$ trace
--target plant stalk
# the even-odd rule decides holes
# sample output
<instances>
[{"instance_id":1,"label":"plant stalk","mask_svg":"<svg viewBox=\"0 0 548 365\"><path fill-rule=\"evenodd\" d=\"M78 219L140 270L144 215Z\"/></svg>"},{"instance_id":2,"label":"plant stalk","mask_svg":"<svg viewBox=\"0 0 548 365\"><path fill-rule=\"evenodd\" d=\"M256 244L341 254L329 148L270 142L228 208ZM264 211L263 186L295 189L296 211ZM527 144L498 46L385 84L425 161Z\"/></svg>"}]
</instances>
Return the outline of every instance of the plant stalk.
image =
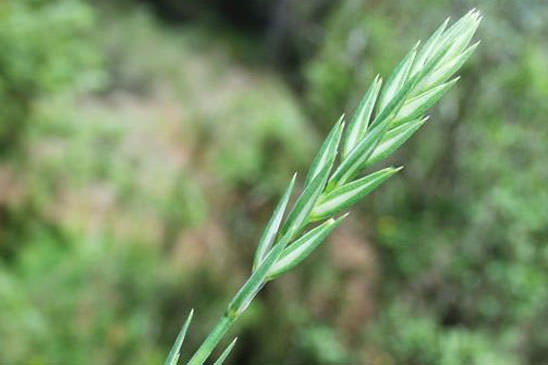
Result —
<instances>
[{"instance_id":1,"label":"plant stalk","mask_svg":"<svg viewBox=\"0 0 548 365\"><path fill-rule=\"evenodd\" d=\"M226 314L224 314L204 341L186 365L202 365L207 359L218 344L239 316L230 317Z\"/></svg>"}]
</instances>

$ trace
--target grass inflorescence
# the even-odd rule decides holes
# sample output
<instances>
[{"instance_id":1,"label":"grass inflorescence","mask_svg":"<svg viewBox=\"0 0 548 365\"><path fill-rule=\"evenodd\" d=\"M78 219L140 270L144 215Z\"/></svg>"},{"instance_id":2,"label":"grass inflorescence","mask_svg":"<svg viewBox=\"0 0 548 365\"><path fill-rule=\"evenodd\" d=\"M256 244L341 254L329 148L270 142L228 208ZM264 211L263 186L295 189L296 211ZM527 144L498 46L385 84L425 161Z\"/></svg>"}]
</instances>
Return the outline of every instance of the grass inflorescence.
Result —
<instances>
[{"instance_id":1,"label":"grass inflorescence","mask_svg":"<svg viewBox=\"0 0 548 365\"><path fill-rule=\"evenodd\" d=\"M344 115L334 125L313 161L306 176L302 191L290 210L288 205L296 183L296 175L294 175L267 224L256 249L251 275L230 302L220 320L188 362L189 365L201 365L206 361L235 321L241 316L264 285L294 268L313 252L348 215L346 210L399 171L402 167L389 167L361 176L364 170L389 156L417 131L429 119L425 114L460 78L454 76L477 47L478 43L469 44L481 20L478 10L472 10L449 27L449 19L442 23L424 44L417 43L398 65L385 82L377 75L346 126ZM182 344L192 318L191 311L166 361L166 365L175 365L178 361ZM235 338L226 348L214 364L221 364L235 345Z\"/></svg>"}]
</instances>

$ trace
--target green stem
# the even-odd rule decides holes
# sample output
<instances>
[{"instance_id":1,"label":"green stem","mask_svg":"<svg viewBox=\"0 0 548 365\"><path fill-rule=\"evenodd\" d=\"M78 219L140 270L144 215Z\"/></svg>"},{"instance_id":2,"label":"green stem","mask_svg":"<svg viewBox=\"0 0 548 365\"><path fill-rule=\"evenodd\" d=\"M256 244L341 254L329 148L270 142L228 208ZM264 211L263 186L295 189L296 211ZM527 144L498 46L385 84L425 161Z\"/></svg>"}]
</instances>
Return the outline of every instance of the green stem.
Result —
<instances>
[{"instance_id":1,"label":"green stem","mask_svg":"<svg viewBox=\"0 0 548 365\"><path fill-rule=\"evenodd\" d=\"M187 364L188 365L202 365L232 325L247 308L248 306L265 284L267 275L269 270L279 258L283 250L286 246L290 238L290 233L281 238L277 244L275 244L259 267L252 274L236 294L229 304L223 316Z\"/></svg>"},{"instance_id":2,"label":"green stem","mask_svg":"<svg viewBox=\"0 0 548 365\"><path fill-rule=\"evenodd\" d=\"M237 318L238 317L230 317L225 314L221 318L205 340L186 365L202 365L207 359L210 355L214 349L230 328Z\"/></svg>"}]
</instances>

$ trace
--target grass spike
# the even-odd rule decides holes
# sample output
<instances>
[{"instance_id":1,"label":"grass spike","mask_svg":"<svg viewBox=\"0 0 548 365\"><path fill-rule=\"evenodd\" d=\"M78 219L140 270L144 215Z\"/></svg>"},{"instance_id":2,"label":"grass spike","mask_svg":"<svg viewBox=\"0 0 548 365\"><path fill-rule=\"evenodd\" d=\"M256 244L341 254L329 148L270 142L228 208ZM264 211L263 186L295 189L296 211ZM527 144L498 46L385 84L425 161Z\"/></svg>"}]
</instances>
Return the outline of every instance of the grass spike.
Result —
<instances>
[{"instance_id":1,"label":"grass spike","mask_svg":"<svg viewBox=\"0 0 548 365\"><path fill-rule=\"evenodd\" d=\"M266 283L298 265L325 240L331 232L347 215L335 218L335 214L345 210L369 193L402 168L389 167L358 178L361 170L382 160L395 151L423 125L427 118L422 116L459 78L448 80L460 69L476 48L478 43L468 46L481 20L479 12L473 9L448 28L448 20L442 23L421 48L418 42L398 65L382 89L379 76L374 81L355 112L346 132L342 116L337 122L321 147L309 170L303 190L280 229L283 212L287 207L289 196L295 183L294 178L278 204L259 244L255 258L253 272L229 303L225 312L189 361L187 365L201 365L205 362L234 323L239 318ZM168 359L167 365L174 365L191 319L187 319ZM344 133L342 159L335 165L341 137ZM309 223L324 220L322 224L304 233ZM224 360L233 346L234 340L227 348L219 360ZM370 118L375 113L372 123Z\"/></svg>"}]
</instances>

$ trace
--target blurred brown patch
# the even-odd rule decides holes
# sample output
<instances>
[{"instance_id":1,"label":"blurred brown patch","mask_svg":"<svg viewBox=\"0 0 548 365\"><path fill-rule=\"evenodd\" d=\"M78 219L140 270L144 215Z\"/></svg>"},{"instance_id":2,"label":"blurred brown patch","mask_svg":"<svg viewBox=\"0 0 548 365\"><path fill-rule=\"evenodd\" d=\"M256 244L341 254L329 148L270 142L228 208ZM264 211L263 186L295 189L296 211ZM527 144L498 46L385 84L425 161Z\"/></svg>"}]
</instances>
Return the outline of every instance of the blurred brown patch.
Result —
<instances>
[{"instance_id":1,"label":"blurred brown patch","mask_svg":"<svg viewBox=\"0 0 548 365\"><path fill-rule=\"evenodd\" d=\"M374 290L377 279L377 260L375 250L366 237L368 231L364 227L363 221L353 222L349 219L333 236L329 248L330 257L337 271L341 272L344 278L343 285L336 322L338 327L343 328L345 332L351 335L356 335L361 331L364 325L371 317L375 306L374 295Z\"/></svg>"}]
</instances>

